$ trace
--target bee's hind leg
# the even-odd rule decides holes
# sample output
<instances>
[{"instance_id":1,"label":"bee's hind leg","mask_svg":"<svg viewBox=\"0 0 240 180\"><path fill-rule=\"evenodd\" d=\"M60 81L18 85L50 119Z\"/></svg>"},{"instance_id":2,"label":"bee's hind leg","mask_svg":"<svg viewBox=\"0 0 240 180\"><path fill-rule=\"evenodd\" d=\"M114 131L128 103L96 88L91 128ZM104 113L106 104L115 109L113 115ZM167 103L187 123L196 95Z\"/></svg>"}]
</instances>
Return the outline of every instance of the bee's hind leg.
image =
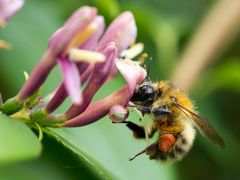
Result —
<instances>
[{"instance_id":1,"label":"bee's hind leg","mask_svg":"<svg viewBox=\"0 0 240 180\"><path fill-rule=\"evenodd\" d=\"M130 121L122 121L124 122L120 122L126 124L127 127L132 131L135 138L140 138L138 139L145 138L146 138L145 130L143 126L139 126L139 125ZM155 127L154 129L153 127L147 136L151 138L154 134L156 131Z\"/></svg>"},{"instance_id":2,"label":"bee's hind leg","mask_svg":"<svg viewBox=\"0 0 240 180\"><path fill-rule=\"evenodd\" d=\"M129 161L131 161L140 155L144 153L145 153L151 156L151 155L155 154L158 148L158 142L156 142L148 146L142 151L138 153L134 156L130 158L129 157Z\"/></svg>"}]
</instances>

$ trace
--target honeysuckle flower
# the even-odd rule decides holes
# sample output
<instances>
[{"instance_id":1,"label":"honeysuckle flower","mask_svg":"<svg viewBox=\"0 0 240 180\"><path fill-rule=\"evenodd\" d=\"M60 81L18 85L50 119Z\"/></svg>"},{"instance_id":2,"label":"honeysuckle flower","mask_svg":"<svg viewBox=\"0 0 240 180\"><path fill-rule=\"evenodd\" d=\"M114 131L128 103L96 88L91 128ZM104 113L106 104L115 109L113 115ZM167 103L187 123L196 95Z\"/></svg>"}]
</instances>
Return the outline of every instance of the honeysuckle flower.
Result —
<instances>
[{"instance_id":1,"label":"honeysuckle flower","mask_svg":"<svg viewBox=\"0 0 240 180\"><path fill-rule=\"evenodd\" d=\"M117 55L119 56L123 50L124 50L128 47L134 42L136 38L137 30L134 18L132 14L132 13L127 11L118 16L110 25L106 31L103 36L99 41L97 45L96 50L98 52L103 52L105 47L109 43L114 42L117 49ZM71 118L79 114L85 110L89 104L92 98L97 91L111 75L112 72L114 72L114 67L103 76L105 76L105 80L100 83L92 83L97 77L101 77L97 75L97 76L93 75L96 77L89 79L89 83L93 85L87 85L86 89L84 91L83 100L84 98L83 104L73 104L70 108L65 114L67 117ZM56 109L59 105L61 103L62 103L67 96L67 94L63 86L56 91L55 95L52 99L48 104L46 108L47 112L51 112ZM97 74L94 71L97 71L99 65L95 65L98 67L93 68L93 74ZM86 75L91 75L90 74L89 70L87 74L86 72ZM91 90L91 92L89 87L90 87L96 91Z\"/></svg>"},{"instance_id":2,"label":"honeysuckle flower","mask_svg":"<svg viewBox=\"0 0 240 180\"><path fill-rule=\"evenodd\" d=\"M24 0L0 0L0 27L3 27L5 25L6 21L10 19L23 5L24 4Z\"/></svg>"},{"instance_id":3,"label":"honeysuckle flower","mask_svg":"<svg viewBox=\"0 0 240 180\"><path fill-rule=\"evenodd\" d=\"M104 33L105 26L103 17L98 15L95 8L84 6L75 12L52 36L49 41L48 48L16 97L12 98L0 105L0 109L3 113L8 114L17 119L21 118L29 122L37 123L43 126L64 127L73 127L86 125L94 122L98 120L109 113L109 118L116 122L124 120L128 115L127 107L136 86L136 85L144 80L146 76L146 72L137 61L133 61L128 58L132 58L141 52L143 48L142 44L135 45L134 48L127 49L136 41L137 30L134 18L131 12L125 12L118 16L110 25ZM63 81L51 95L46 98L39 97L39 89L42 85L50 72L58 63L62 71ZM118 72L123 76L127 84L122 88L114 92L108 96L95 102L92 102L93 97L104 84ZM72 97L73 103L65 113L57 115L51 113L60 106L67 96ZM86 83L85 87L81 92L81 85Z\"/></svg>"},{"instance_id":4,"label":"honeysuckle flower","mask_svg":"<svg viewBox=\"0 0 240 180\"><path fill-rule=\"evenodd\" d=\"M68 20L51 38L49 42L49 46L46 52L41 59L39 63L33 71L28 79L22 88L19 92L17 96L17 101L22 102L24 101L36 92L43 83L54 66L59 62L62 67L65 87L73 101L76 103L81 103L80 80L79 73L76 69L77 63L76 61L77 53L80 61L83 60L84 56L81 56L81 52L77 52L76 48L80 47L90 39L93 41L92 39L97 38L93 35L96 31L98 33L104 26L103 17L97 17L97 13L95 8L85 6L76 11ZM99 53L92 52L94 53L93 57L97 56L97 57L101 56L103 59L90 59L93 61L102 61L106 58ZM74 49L74 60L69 59L70 55L72 49ZM74 82L69 81L70 78Z\"/></svg>"},{"instance_id":5,"label":"honeysuckle flower","mask_svg":"<svg viewBox=\"0 0 240 180\"><path fill-rule=\"evenodd\" d=\"M136 85L143 81L146 77L146 71L136 62L129 60L131 59L127 59L125 60L119 61L118 60L116 64L118 69L122 75L125 79L127 83L124 87L116 91L112 94L102 99L90 104L86 110L82 113L76 117L71 119L60 125L60 126L69 127L78 127L87 125L92 123L98 120L109 113L110 109L115 106L118 105L124 108L128 105L128 103L134 92Z\"/></svg>"},{"instance_id":6,"label":"honeysuckle flower","mask_svg":"<svg viewBox=\"0 0 240 180\"><path fill-rule=\"evenodd\" d=\"M84 62L80 62L84 59L91 58L90 60L94 59L99 61L103 60L101 59L103 58L98 56L102 54L91 52L83 53L84 50L94 50L96 47L99 39L103 33L104 31L105 23L104 25L104 20L102 16L97 16L95 19L95 23L97 23L97 25L98 29L93 33L91 37L90 37L76 49L77 48L73 48L71 52L70 57L73 61L75 61L75 57L79 57L79 50L80 48L82 60L76 64L78 68L80 75L80 81L84 84L87 80L91 74L94 66L94 64ZM46 107L46 111L49 113L53 112L65 99L68 95L68 93L63 83L55 90L54 95ZM88 54L86 55L84 57L84 54Z\"/></svg>"}]
</instances>

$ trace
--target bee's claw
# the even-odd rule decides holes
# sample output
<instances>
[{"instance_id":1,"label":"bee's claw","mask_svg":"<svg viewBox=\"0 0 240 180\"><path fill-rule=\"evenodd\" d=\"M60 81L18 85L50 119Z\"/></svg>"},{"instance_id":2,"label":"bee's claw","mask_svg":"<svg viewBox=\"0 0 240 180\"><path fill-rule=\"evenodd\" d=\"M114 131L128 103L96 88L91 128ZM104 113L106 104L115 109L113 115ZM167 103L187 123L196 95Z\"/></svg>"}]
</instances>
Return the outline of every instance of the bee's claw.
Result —
<instances>
[{"instance_id":1,"label":"bee's claw","mask_svg":"<svg viewBox=\"0 0 240 180\"><path fill-rule=\"evenodd\" d=\"M129 161L132 161L133 160L140 155L144 153L145 153L145 148L144 150L140 152L134 156L130 158L129 157Z\"/></svg>"}]
</instances>

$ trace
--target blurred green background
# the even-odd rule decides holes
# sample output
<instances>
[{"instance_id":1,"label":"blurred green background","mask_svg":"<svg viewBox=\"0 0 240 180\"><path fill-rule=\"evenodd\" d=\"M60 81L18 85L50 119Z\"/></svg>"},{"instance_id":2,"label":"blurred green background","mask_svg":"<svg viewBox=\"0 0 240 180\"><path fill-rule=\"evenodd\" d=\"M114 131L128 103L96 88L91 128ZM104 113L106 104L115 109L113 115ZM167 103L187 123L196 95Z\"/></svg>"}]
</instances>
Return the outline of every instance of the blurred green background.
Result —
<instances>
[{"instance_id":1,"label":"blurred green background","mask_svg":"<svg viewBox=\"0 0 240 180\"><path fill-rule=\"evenodd\" d=\"M107 117L89 126L71 129L57 129L52 131L65 139L77 150L93 159L110 174L108 178L94 174L88 166L79 161L77 156L67 149L58 144L54 139L45 135L43 142L43 154L39 159L0 166L0 179L102 179L106 178L115 179L168 179L172 180L185 179L240 179L240 113L239 109L240 93L240 33L234 38L223 51L217 52L213 62L209 64L199 76L189 94L197 104L199 112L209 119L225 140L226 148L223 150L212 144L198 133L193 147L189 153L182 161L170 165L149 160L147 156L143 155L132 162L127 161L129 157L140 151L146 146L146 142L135 140L129 130L124 126L112 124ZM9 42L14 46L11 51L0 50L0 91L5 101L17 93L24 81L23 70L30 73L47 47L48 39L55 30L60 27L73 11L83 5L97 6L100 14L104 15L107 24L122 11L129 10L134 13L138 28L138 41L145 43L145 50L153 60L150 73L151 79L170 79L171 75L178 64L180 56L202 21L208 14L209 10L218 1L208 0L107 0L91 0L87 1L73 0L27 0L22 10L10 20L6 27L0 31L0 38ZM106 96L118 88L123 86L124 82L120 76L111 81L97 94L96 99ZM53 91L61 80L58 66L48 79L43 90L43 96ZM63 112L70 104L69 99L57 112ZM133 114L130 118L137 121L138 117Z\"/></svg>"}]
</instances>

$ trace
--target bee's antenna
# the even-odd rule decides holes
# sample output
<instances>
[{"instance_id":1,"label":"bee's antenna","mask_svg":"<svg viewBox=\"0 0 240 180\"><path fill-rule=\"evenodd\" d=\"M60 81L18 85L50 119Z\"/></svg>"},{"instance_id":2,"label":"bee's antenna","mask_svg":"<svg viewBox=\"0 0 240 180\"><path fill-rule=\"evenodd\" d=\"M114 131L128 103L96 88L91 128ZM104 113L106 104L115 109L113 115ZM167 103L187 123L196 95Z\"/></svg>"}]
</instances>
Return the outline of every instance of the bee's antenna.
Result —
<instances>
[{"instance_id":1,"label":"bee's antenna","mask_svg":"<svg viewBox=\"0 0 240 180\"><path fill-rule=\"evenodd\" d=\"M140 152L134 156L130 158L129 157L129 161L132 161L133 160L140 155L144 153L145 153L145 148L144 150Z\"/></svg>"},{"instance_id":2,"label":"bee's antenna","mask_svg":"<svg viewBox=\"0 0 240 180\"><path fill-rule=\"evenodd\" d=\"M147 65L147 80L151 81L150 80L150 76L149 78L150 69L152 60L152 57L150 57L150 58Z\"/></svg>"}]
</instances>

